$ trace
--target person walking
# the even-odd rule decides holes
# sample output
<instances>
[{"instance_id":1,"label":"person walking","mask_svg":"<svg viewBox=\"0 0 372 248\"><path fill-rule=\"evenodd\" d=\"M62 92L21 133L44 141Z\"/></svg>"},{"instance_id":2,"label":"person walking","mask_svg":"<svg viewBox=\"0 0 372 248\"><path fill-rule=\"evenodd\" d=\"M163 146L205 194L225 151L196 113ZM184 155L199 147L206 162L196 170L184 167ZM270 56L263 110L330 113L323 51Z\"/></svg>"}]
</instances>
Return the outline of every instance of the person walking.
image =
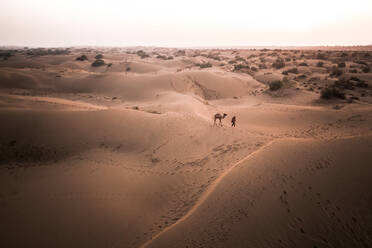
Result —
<instances>
[{"instance_id":1,"label":"person walking","mask_svg":"<svg viewBox=\"0 0 372 248\"><path fill-rule=\"evenodd\" d=\"M236 123L236 116L233 116L231 121L232 125L230 126L235 127Z\"/></svg>"}]
</instances>

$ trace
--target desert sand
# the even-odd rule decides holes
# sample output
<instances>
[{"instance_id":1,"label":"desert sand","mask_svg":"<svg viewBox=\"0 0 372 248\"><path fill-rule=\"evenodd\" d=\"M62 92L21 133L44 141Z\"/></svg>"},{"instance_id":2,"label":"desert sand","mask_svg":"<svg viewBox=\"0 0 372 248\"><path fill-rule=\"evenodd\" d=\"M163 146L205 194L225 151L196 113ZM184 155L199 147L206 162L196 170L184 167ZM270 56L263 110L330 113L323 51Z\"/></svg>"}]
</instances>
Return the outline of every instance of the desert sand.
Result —
<instances>
[{"instance_id":1,"label":"desert sand","mask_svg":"<svg viewBox=\"0 0 372 248\"><path fill-rule=\"evenodd\" d=\"M313 247L372 247L372 72L372 52L349 48L327 50L323 49L183 49L157 48L77 48L41 49L20 48L0 51L0 247ZM220 124L214 125L215 113L227 114ZM236 127L231 127L230 119L237 116Z\"/></svg>"}]
</instances>

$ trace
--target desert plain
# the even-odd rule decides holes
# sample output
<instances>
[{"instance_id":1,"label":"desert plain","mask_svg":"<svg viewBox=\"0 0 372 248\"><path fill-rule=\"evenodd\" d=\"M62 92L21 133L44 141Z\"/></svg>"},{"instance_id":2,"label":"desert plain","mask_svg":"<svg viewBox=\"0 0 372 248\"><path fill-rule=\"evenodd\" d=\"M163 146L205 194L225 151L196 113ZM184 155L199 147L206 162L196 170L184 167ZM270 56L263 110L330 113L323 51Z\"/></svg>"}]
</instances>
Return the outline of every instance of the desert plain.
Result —
<instances>
[{"instance_id":1,"label":"desert plain","mask_svg":"<svg viewBox=\"0 0 372 248\"><path fill-rule=\"evenodd\" d=\"M372 47L257 49L186 49L147 47L116 48L104 47L72 47L68 48L1 48L0 57L0 247L284 247L372 247ZM216 113L227 114L221 123L213 121ZM236 127L230 127L233 115L237 118Z\"/></svg>"}]
</instances>

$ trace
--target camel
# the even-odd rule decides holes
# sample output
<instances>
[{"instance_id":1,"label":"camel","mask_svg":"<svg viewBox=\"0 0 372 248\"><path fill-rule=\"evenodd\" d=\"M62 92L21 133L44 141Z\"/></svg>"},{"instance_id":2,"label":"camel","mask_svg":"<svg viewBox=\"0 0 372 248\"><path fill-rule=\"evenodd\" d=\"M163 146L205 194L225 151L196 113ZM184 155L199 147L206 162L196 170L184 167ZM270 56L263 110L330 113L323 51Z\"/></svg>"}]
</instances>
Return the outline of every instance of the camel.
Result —
<instances>
[{"instance_id":1,"label":"camel","mask_svg":"<svg viewBox=\"0 0 372 248\"><path fill-rule=\"evenodd\" d=\"M225 113L223 113L223 115L219 113L216 113L214 116L214 125L216 125L216 120L218 119L220 123L221 127L222 125L222 119L223 119L228 115Z\"/></svg>"}]
</instances>

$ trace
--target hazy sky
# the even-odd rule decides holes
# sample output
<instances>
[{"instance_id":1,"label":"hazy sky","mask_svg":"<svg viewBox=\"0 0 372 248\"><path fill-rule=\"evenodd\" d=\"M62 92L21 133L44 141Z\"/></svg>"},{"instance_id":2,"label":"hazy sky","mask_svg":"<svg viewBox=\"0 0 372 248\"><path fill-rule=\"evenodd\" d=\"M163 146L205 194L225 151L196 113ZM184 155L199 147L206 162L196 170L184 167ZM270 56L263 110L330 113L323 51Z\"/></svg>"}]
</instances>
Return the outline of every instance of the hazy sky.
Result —
<instances>
[{"instance_id":1,"label":"hazy sky","mask_svg":"<svg viewBox=\"0 0 372 248\"><path fill-rule=\"evenodd\" d=\"M159 46L215 46L266 45L343 45L372 44L372 0L267 0L250 1L246 0L185 0L181 1L173 0L134 0L130 1L122 0L0 0L0 45L45 46L97 45L114 46L129 46L136 45Z\"/></svg>"}]
</instances>

